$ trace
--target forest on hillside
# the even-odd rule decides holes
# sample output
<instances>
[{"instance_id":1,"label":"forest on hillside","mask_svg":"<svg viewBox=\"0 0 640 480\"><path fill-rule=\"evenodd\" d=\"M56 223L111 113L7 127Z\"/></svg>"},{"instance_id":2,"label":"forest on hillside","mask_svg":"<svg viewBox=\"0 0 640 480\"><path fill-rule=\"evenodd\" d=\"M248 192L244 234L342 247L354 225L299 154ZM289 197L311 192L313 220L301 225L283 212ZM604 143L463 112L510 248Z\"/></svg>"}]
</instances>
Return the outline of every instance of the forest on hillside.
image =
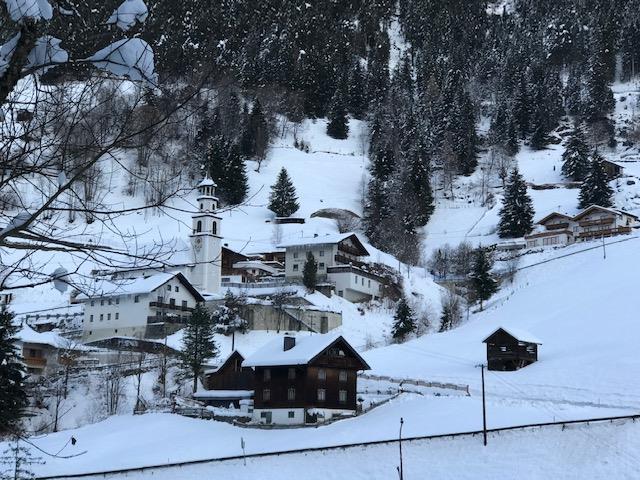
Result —
<instances>
[{"instance_id":1,"label":"forest on hillside","mask_svg":"<svg viewBox=\"0 0 640 480\"><path fill-rule=\"evenodd\" d=\"M614 148L620 127L609 117L615 104L610 84L616 79L629 80L637 74L640 51L640 0L501 1L446 0L267 0L253 3L242 0L149 0L147 21L124 32L103 22L119 1L61 0L56 8L79 15L56 15L49 33L63 39L62 45L75 57L87 56L105 37L142 37L153 47L162 93L149 94L143 101L139 123L173 107L173 96L190 90L217 91L214 103L207 92L192 98L190 120L172 126L167 135L140 147L139 163L146 168L178 158L192 166L204 164L219 185L223 204L240 204L247 196L245 160L264 160L279 118L298 125L305 118L329 118L327 133L334 138L348 138L348 117L366 121L370 131L369 152L370 166L363 206L363 229L372 243L410 263L417 261L420 227L426 224L433 210L434 187L447 194L457 176L473 174L481 151L490 149L505 181L511 160L524 143L537 150L559 140L552 133L563 119L573 122L590 147ZM50 71L43 80L55 83L67 78L82 78L85 66L72 65ZM480 119L488 121L489 129L478 134ZM181 167L174 166L163 181L169 181ZM402 51L392 48L395 42L403 45ZM437 170L438 185L432 181Z\"/></svg>"}]
</instances>

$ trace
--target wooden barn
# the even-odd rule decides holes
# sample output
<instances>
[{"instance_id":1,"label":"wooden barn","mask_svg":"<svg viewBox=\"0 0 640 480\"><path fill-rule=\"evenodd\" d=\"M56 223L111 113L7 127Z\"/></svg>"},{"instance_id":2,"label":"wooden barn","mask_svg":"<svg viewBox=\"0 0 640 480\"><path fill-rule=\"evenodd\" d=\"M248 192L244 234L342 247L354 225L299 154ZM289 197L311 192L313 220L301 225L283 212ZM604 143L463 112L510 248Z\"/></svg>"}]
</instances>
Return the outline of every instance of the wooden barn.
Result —
<instances>
[{"instance_id":1,"label":"wooden barn","mask_svg":"<svg viewBox=\"0 0 640 480\"><path fill-rule=\"evenodd\" d=\"M286 336L271 342L244 361L242 365L255 369L255 389L253 421L257 423L278 424L300 424L322 422L337 416L352 415L357 411L357 372L370 369L366 362L342 336L334 334Z\"/></svg>"},{"instance_id":2,"label":"wooden barn","mask_svg":"<svg viewBox=\"0 0 640 480\"><path fill-rule=\"evenodd\" d=\"M237 408L241 400L253 397L254 381L254 373L252 369L241 367L244 360L244 356L235 350L216 368L205 371L202 379L202 383L205 390L194 394L194 398L213 406L221 406L226 407L232 404Z\"/></svg>"},{"instance_id":3,"label":"wooden barn","mask_svg":"<svg viewBox=\"0 0 640 480\"><path fill-rule=\"evenodd\" d=\"M512 371L517 370L538 361L538 346L542 343L529 333L511 328L508 329L500 327L482 341L487 344L487 360L488 370L505 371Z\"/></svg>"}]
</instances>

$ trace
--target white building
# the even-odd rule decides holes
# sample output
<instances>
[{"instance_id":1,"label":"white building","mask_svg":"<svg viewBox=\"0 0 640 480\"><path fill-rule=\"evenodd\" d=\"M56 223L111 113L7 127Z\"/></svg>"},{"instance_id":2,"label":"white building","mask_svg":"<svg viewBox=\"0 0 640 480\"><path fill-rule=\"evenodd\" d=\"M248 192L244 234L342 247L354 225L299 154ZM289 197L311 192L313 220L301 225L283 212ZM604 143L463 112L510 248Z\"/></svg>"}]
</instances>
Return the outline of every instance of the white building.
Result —
<instances>
[{"instance_id":1,"label":"white building","mask_svg":"<svg viewBox=\"0 0 640 480\"><path fill-rule=\"evenodd\" d=\"M222 263L221 228L221 219L217 214L218 200L215 196L215 183L209 178L204 178L198 186L198 211L192 215L192 232L189 236L189 245L171 254L170 263L164 262L138 268L122 269L116 271L106 270L99 270L92 272L96 277L108 277L112 280L120 280L149 277L158 273L181 273L203 294L216 294L220 292Z\"/></svg>"},{"instance_id":2,"label":"white building","mask_svg":"<svg viewBox=\"0 0 640 480\"><path fill-rule=\"evenodd\" d=\"M205 300L181 272L173 273L157 273L148 277L139 277L131 279L107 280L98 280L74 299L84 305L83 341L88 342L118 336L142 338L162 337L180 328L191 314L197 303Z\"/></svg>"},{"instance_id":3,"label":"white building","mask_svg":"<svg viewBox=\"0 0 640 480\"><path fill-rule=\"evenodd\" d=\"M638 217L625 211L602 207L597 205L593 205L573 216L555 212L546 216L537 222L534 231L524 237L528 248L542 247L571 244L576 242L631 233L632 229L638 227L640 223Z\"/></svg>"},{"instance_id":4,"label":"white building","mask_svg":"<svg viewBox=\"0 0 640 480\"><path fill-rule=\"evenodd\" d=\"M317 263L317 276L319 281L329 283L338 295L352 302L375 300L381 297L384 283L384 278L372 272L369 267L362 259L370 254L355 233L345 233L305 238L281 244L278 248L285 248L285 278L290 281L302 281L304 265L310 252Z\"/></svg>"}]
</instances>

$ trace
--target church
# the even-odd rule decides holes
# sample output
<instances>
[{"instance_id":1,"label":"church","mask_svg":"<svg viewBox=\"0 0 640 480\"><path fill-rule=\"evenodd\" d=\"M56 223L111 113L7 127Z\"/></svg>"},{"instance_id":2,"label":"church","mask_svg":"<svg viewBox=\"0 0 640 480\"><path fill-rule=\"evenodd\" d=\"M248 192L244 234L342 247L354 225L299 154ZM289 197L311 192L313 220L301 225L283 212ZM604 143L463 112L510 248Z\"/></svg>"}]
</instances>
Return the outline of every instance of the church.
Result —
<instances>
[{"instance_id":1,"label":"church","mask_svg":"<svg viewBox=\"0 0 640 480\"><path fill-rule=\"evenodd\" d=\"M172 266L161 264L116 271L93 271L95 280L86 290L77 294L72 301L84 305L83 330L83 341L88 342L122 336L141 338L161 338L181 328L197 304L220 294L222 252L221 219L217 214L218 199L215 195L216 182L207 177L198 184L197 211L192 216L192 231L189 236L190 246L189 250L171 254Z\"/></svg>"}]
</instances>

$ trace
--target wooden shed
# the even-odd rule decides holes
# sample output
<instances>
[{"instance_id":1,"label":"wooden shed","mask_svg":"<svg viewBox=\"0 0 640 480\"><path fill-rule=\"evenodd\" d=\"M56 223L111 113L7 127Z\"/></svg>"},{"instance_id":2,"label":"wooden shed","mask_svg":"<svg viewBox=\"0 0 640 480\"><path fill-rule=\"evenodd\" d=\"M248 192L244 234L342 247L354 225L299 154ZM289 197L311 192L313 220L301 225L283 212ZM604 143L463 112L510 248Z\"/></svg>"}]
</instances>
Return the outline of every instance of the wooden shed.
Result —
<instances>
[{"instance_id":1,"label":"wooden shed","mask_svg":"<svg viewBox=\"0 0 640 480\"><path fill-rule=\"evenodd\" d=\"M542 343L530 333L510 328L508 329L500 327L482 341L487 344L487 360L488 370L507 371L512 371L517 370L537 361L538 359L538 346Z\"/></svg>"}]
</instances>

